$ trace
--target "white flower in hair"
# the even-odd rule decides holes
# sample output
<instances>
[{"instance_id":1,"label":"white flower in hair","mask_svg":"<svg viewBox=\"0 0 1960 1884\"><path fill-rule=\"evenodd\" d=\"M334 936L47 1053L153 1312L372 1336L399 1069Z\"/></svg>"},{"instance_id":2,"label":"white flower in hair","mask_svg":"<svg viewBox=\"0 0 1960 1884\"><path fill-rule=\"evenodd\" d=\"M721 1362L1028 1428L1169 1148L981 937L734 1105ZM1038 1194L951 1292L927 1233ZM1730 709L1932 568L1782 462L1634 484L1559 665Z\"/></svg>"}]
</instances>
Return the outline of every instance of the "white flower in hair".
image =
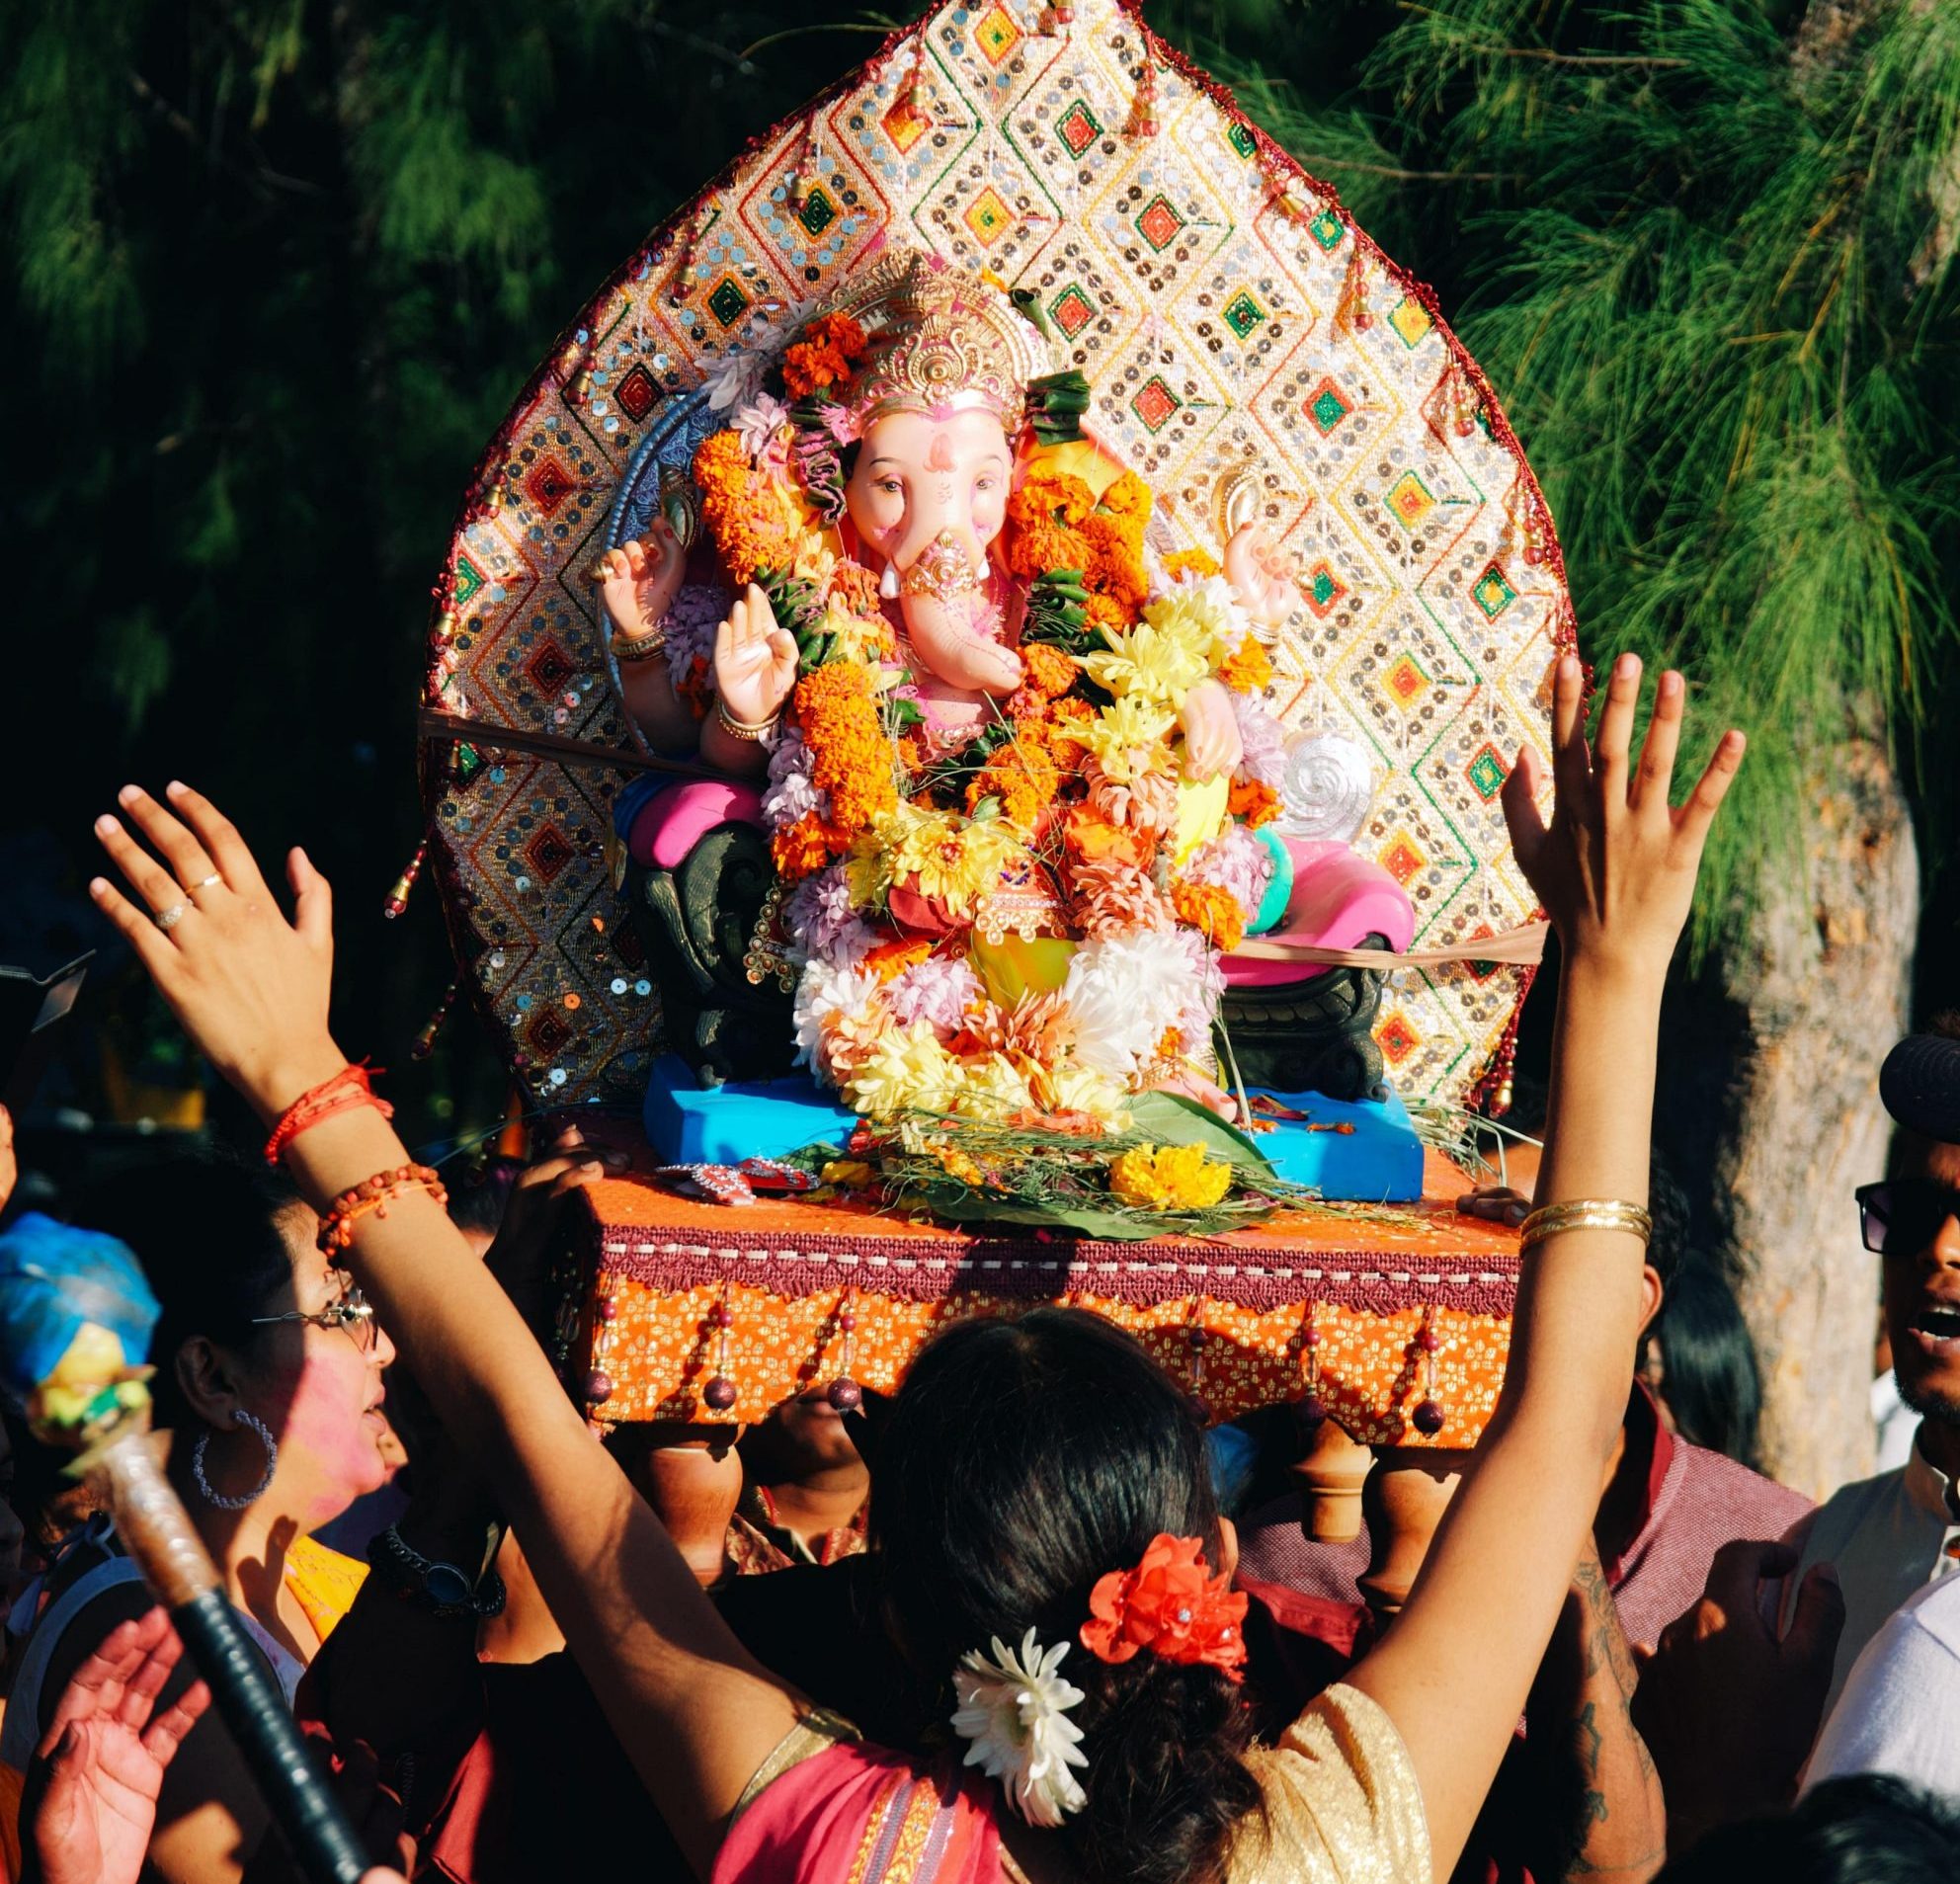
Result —
<instances>
[{"instance_id":1,"label":"white flower in hair","mask_svg":"<svg viewBox=\"0 0 1960 1884\"><path fill-rule=\"evenodd\" d=\"M1070 1645L1065 1641L1043 1651L1029 1627L1016 1656L997 1636L991 1640L992 1659L978 1650L967 1653L952 1676L959 1704L950 1721L955 1732L970 1743L964 1761L1000 1781L1010 1804L1030 1825L1051 1829L1086 1803L1086 1795L1070 1768L1089 1764L1080 1747L1082 1732L1066 1715L1085 1695L1057 1673Z\"/></svg>"}]
</instances>

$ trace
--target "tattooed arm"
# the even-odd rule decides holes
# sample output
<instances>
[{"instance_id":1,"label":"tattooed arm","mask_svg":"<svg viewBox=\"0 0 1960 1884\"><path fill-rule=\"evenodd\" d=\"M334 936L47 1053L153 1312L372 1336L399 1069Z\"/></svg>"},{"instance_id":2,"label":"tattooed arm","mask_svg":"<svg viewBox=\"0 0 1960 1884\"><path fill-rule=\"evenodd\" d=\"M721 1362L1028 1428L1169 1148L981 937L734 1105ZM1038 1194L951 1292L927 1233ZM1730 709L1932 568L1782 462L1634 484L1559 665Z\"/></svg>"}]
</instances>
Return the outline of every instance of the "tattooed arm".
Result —
<instances>
[{"instance_id":1,"label":"tattooed arm","mask_svg":"<svg viewBox=\"0 0 1960 1884\"><path fill-rule=\"evenodd\" d=\"M1646 1884L1666 1857L1665 1813L1661 1787L1652 1759L1629 1714L1638 1673L1590 1532L1574 1582L1527 1707L1526 1757L1538 1770L1540 1795L1547 1803L1533 1875L1561 1880L1611 1879L1616 1884Z\"/></svg>"}]
</instances>

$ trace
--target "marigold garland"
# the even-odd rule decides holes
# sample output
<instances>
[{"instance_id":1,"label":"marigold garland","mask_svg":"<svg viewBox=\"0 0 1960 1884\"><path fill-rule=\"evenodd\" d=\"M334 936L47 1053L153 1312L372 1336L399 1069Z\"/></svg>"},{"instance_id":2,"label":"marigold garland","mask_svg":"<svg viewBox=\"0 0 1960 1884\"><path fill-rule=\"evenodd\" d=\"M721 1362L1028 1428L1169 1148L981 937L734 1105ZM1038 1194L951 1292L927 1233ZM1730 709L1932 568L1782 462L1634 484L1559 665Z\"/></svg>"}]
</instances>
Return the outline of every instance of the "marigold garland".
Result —
<instances>
[{"instance_id":1,"label":"marigold garland","mask_svg":"<svg viewBox=\"0 0 1960 1884\"><path fill-rule=\"evenodd\" d=\"M1231 953L1245 938L1246 912L1229 891L1218 885L1182 880L1172 887L1172 905L1181 919L1202 933L1210 943L1224 953Z\"/></svg>"}]
</instances>

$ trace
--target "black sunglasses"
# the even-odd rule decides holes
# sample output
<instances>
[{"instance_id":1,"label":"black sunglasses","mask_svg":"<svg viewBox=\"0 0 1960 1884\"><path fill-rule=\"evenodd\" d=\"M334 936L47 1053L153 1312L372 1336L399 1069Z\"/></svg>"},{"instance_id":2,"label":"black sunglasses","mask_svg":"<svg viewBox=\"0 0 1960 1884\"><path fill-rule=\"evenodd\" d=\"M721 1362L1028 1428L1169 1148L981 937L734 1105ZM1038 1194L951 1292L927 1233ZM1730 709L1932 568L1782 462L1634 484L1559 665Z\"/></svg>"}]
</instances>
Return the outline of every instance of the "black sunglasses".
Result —
<instances>
[{"instance_id":1,"label":"black sunglasses","mask_svg":"<svg viewBox=\"0 0 1960 1884\"><path fill-rule=\"evenodd\" d=\"M1854 1192L1859 1208L1865 1249L1889 1257L1917 1256L1931 1245L1941 1226L1949 1217L1960 1217L1960 1192L1927 1178L1874 1183L1859 1187Z\"/></svg>"}]
</instances>

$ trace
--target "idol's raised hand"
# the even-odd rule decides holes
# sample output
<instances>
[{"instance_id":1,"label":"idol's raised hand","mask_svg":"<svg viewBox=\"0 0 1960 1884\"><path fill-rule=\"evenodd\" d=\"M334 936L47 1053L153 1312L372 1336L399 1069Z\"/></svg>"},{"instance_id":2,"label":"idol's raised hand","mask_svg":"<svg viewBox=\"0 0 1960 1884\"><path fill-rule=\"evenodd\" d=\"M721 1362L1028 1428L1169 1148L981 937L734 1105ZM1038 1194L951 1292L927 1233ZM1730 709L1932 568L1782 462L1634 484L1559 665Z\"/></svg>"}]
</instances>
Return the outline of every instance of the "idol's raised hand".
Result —
<instances>
[{"instance_id":1,"label":"idol's raised hand","mask_svg":"<svg viewBox=\"0 0 1960 1884\"><path fill-rule=\"evenodd\" d=\"M193 1042L268 1120L346 1063L330 1036L328 1014L333 955L330 887L300 849L287 854L287 878L294 897L294 917L288 922L237 829L204 796L175 781L166 789L167 806L132 784L118 793L121 809L156 856L116 816L99 817L94 830L135 899L101 877L90 882L91 897L128 942Z\"/></svg>"},{"instance_id":2,"label":"idol's raised hand","mask_svg":"<svg viewBox=\"0 0 1960 1884\"><path fill-rule=\"evenodd\" d=\"M1553 755L1554 810L1548 825L1536 807L1544 774L1533 750L1524 748L1504 788L1503 802L1515 856L1559 935L1568 957L1663 974L1686 920L1707 833L1745 755L1744 735L1727 731L1694 788L1677 808L1671 797L1686 692L1681 675L1669 670L1659 680L1649 728L1636 765L1631 758L1631 734L1641 688L1641 665L1636 655L1622 654L1612 668L1593 745L1586 740L1582 667L1573 655L1560 659L1554 681Z\"/></svg>"},{"instance_id":3,"label":"idol's raised hand","mask_svg":"<svg viewBox=\"0 0 1960 1884\"><path fill-rule=\"evenodd\" d=\"M729 615L718 627L714 646L713 665L716 692L727 713L738 721L757 726L773 719L787 699L795 682L799 655L794 637L777 623L768 597L759 586L751 582L744 596L733 603Z\"/></svg>"}]
</instances>

